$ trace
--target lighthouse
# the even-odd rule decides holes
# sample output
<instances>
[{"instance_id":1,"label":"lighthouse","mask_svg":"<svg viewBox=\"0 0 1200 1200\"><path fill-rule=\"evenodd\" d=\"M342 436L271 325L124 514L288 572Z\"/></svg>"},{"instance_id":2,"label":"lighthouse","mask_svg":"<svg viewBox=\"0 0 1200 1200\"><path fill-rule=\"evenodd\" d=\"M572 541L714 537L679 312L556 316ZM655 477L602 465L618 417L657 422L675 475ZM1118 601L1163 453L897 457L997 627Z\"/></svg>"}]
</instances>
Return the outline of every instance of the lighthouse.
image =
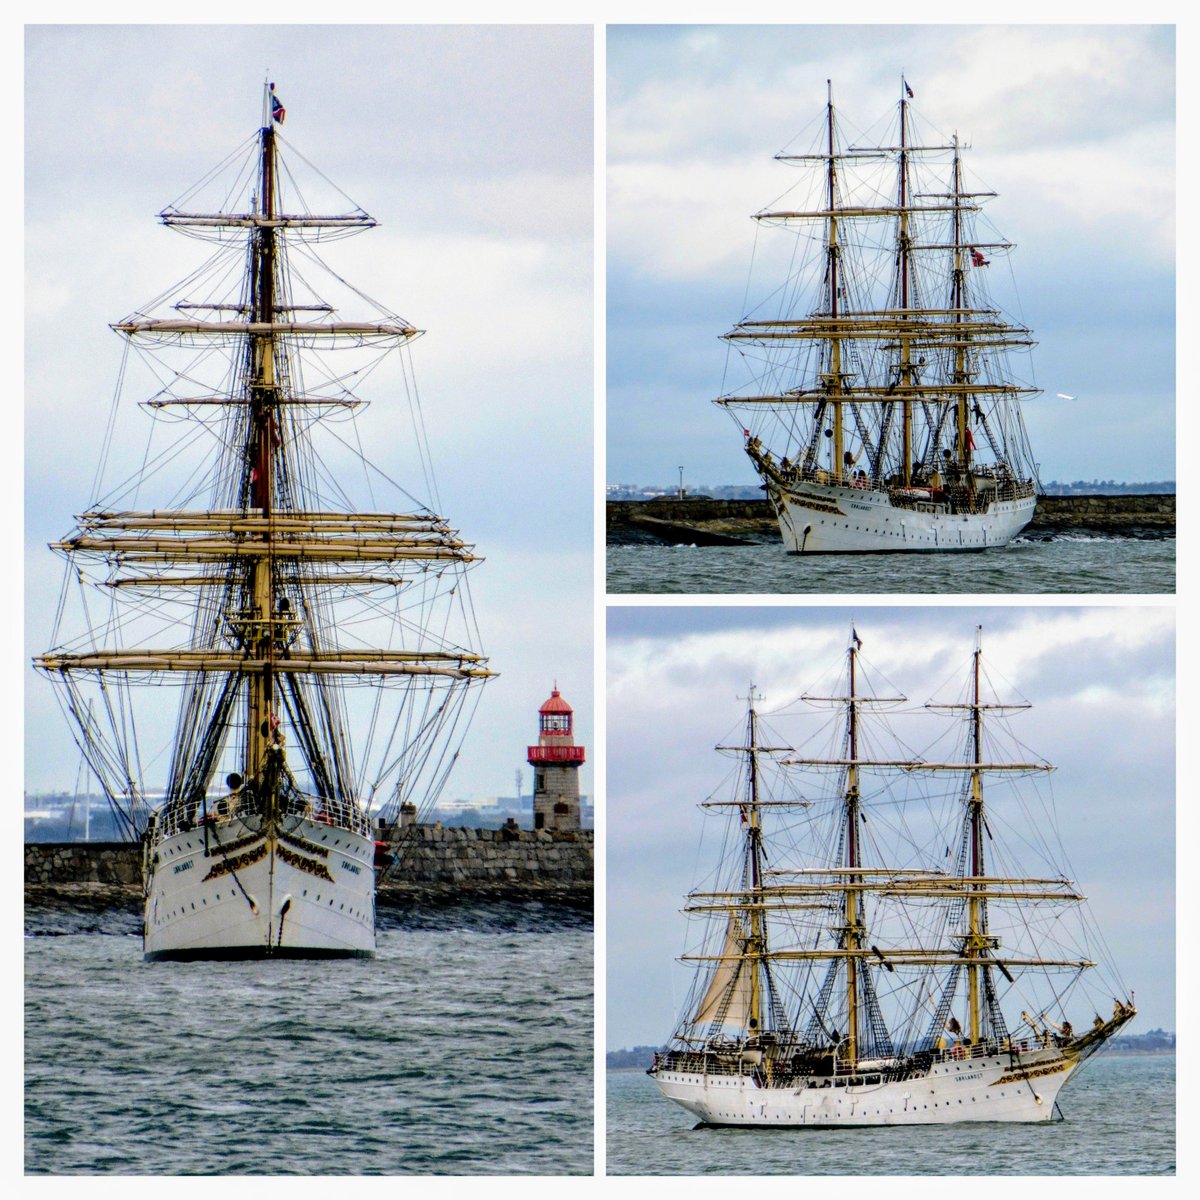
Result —
<instances>
[{"instance_id":1,"label":"lighthouse","mask_svg":"<svg viewBox=\"0 0 1200 1200\"><path fill-rule=\"evenodd\" d=\"M527 762L534 768L533 809L535 830L561 831L581 829L578 770L585 760L585 748L574 744L573 729L573 711L555 686L550 697L539 709L539 735L537 745L528 746Z\"/></svg>"}]
</instances>

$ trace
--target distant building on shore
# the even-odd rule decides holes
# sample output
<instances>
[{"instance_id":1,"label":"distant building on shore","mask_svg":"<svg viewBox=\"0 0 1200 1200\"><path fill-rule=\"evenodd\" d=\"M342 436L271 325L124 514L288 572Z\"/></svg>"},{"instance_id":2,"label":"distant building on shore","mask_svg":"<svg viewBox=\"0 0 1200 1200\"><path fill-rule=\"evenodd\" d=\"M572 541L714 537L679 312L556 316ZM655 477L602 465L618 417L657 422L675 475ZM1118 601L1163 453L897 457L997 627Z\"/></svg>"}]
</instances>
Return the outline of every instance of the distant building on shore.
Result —
<instances>
[{"instance_id":1,"label":"distant building on shore","mask_svg":"<svg viewBox=\"0 0 1200 1200\"><path fill-rule=\"evenodd\" d=\"M31 794L25 797L24 842L29 843L115 842L126 840L127 834L114 817L106 797L101 795ZM421 819L428 823L440 823L446 827L500 829L511 818L523 829L533 829L534 823L531 794L525 793L518 796L491 796L480 799L442 799ZM590 796L580 795L580 826L586 830L594 828L594 814ZM417 816L415 806L411 810L411 821L415 823Z\"/></svg>"},{"instance_id":2,"label":"distant building on shore","mask_svg":"<svg viewBox=\"0 0 1200 1200\"><path fill-rule=\"evenodd\" d=\"M1176 491L1176 480L1133 482L1094 479L1065 482L1054 480L1042 482L1042 494L1054 496L1097 495L1173 495ZM678 496L678 489L663 485L639 485L618 483L606 485L606 499L610 501L633 500L651 500ZM721 485L713 486L702 484L688 489L688 499L706 498L732 500L764 499L762 488L756 485Z\"/></svg>"},{"instance_id":3,"label":"distant building on shore","mask_svg":"<svg viewBox=\"0 0 1200 1200\"><path fill-rule=\"evenodd\" d=\"M122 841L128 836L126 829L116 818L106 797L102 795L57 793L26 794L24 798L24 842Z\"/></svg>"},{"instance_id":4,"label":"distant building on shore","mask_svg":"<svg viewBox=\"0 0 1200 1200\"><path fill-rule=\"evenodd\" d=\"M1091 495L1096 496L1136 495L1172 495L1176 493L1176 480L1165 480L1133 483L1110 480L1077 480L1069 482L1052 481L1043 482L1042 493L1049 496Z\"/></svg>"}]
</instances>

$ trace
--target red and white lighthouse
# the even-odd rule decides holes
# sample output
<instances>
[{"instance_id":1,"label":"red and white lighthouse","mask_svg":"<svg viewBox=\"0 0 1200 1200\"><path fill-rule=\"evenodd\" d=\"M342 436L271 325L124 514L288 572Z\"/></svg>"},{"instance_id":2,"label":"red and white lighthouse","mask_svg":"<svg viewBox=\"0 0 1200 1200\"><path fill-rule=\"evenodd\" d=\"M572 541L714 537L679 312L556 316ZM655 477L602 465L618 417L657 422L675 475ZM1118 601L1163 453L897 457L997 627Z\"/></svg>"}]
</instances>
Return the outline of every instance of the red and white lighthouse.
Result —
<instances>
[{"instance_id":1,"label":"red and white lighthouse","mask_svg":"<svg viewBox=\"0 0 1200 1200\"><path fill-rule=\"evenodd\" d=\"M534 769L533 807L535 828L553 831L581 829L578 770L585 760L585 748L574 744L573 729L573 711L555 686L550 697L539 709L539 744L528 747L527 761Z\"/></svg>"}]
</instances>

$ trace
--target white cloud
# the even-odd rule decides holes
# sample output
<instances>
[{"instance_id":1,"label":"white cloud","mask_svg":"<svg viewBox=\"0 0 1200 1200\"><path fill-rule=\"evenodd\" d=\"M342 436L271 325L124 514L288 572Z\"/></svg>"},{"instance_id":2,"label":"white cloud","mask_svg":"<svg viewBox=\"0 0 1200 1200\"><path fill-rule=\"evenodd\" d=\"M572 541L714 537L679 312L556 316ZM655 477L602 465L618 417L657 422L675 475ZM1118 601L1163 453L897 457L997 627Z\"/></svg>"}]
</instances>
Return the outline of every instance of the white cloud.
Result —
<instances>
[{"instance_id":1,"label":"white cloud","mask_svg":"<svg viewBox=\"0 0 1200 1200\"><path fill-rule=\"evenodd\" d=\"M778 150L804 151L819 132L828 78L847 139L876 144L894 120L902 70L915 90L914 120L933 135L958 133L971 145L964 162L982 191L996 191L983 216L1018 247L988 278L1002 309L1036 313L1034 367L1052 363L1057 376L1084 377L1102 356L1113 397L1143 397L1141 436L1133 458L1119 423L1089 429L1087 445L1052 421L1042 427L1034 452L1043 465L1062 464L1069 477L1170 478L1174 456L1173 308L1175 245L1174 35L1167 25L824 26L621 27L609 37L608 191L609 340L622 386L609 395L609 479L665 483L672 466L647 423L658 418L686 439L689 461L713 483L752 482L749 467L719 435L695 433L694 405L720 383L708 348L741 314L750 257L758 255L747 308L784 281L758 274L777 230L754 231L746 218L788 189L797 172L771 160ZM1133 312L1161 352L1125 357L1096 351ZM652 418L646 414L645 395L660 397ZM1157 300L1151 313L1138 299L1147 292ZM1123 319L1109 312L1115 297L1122 304Z\"/></svg>"}]
</instances>

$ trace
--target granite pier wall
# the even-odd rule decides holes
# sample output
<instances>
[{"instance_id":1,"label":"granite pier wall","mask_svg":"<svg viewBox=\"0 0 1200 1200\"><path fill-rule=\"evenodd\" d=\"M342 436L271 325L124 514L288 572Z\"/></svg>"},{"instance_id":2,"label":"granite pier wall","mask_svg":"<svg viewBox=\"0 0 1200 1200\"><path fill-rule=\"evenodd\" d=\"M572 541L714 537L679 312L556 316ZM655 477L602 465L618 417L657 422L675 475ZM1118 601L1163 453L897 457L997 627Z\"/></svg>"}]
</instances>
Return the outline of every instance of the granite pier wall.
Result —
<instances>
[{"instance_id":1,"label":"granite pier wall","mask_svg":"<svg viewBox=\"0 0 1200 1200\"><path fill-rule=\"evenodd\" d=\"M461 828L419 825L401 829L392 843L397 863L378 872L380 901L406 898L451 899L459 897L533 899L591 905L594 862L593 830L565 831Z\"/></svg>"},{"instance_id":2,"label":"granite pier wall","mask_svg":"<svg viewBox=\"0 0 1200 1200\"><path fill-rule=\"evenodd\" d=\"M418 902L441 903L462 900L534 900L590 908L593 888L594 840L592 831L551 832L506 829L496 830L418 825L399 830L393 842L398 861L378 871L378 904ZM110 904L140 898L142 852L136 843L26 843L25 848L25 887L27 900L40 903Z\"/></svg>"}]
</instances>

